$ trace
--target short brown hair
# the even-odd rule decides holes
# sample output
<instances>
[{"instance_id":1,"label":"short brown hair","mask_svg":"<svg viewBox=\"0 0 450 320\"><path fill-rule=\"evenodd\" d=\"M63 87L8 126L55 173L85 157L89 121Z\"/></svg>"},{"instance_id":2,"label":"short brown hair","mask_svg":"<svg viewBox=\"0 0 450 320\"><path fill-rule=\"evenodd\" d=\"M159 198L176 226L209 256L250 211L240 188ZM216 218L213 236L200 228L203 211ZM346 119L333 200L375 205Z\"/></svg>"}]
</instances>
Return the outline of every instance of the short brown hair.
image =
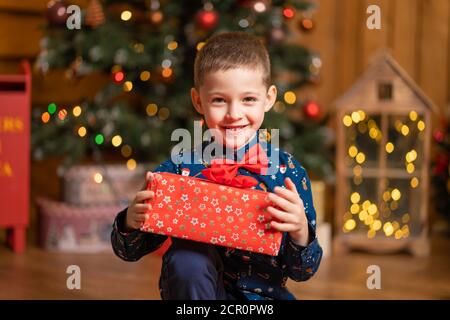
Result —
<instances>
[{"instance_id":1,"label":"short brown hair","mask_svg":"<svg viewBox=\"0 0 450 320\"><path fill-rule=\"evenodd\" d=\"M270 61L268 52L261 40L255 36L244 32L227 32L218 34L210 38L197 54L195 59L194 70L194 82L197 89L203 84L204 76L209 72L214 72L220 70L226 70L238 68L238 67L261 68L263 75L263 82L267 88L271 85Z\"/></svg>"}]
</instances>

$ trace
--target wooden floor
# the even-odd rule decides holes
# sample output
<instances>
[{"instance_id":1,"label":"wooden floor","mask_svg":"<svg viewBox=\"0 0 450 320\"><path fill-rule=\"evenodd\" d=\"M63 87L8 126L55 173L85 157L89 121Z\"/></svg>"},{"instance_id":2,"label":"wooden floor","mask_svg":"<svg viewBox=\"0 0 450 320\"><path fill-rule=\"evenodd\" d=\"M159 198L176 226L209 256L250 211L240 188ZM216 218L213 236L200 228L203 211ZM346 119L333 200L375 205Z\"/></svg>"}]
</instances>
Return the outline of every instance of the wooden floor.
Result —
<instances>
[{"instance_id":1,"label":"wooden floor","mask_svg":"<svg viewBox=\"0 0 450 320\"><path fill-rule=\"evenodd\" d=\"M160 299L157 285L161 263L160 256L149 255L137 262L131 263L122 261L110 252L98 254L72 254L50 253L38 248L28 248L24 254L14 254L1 243L0 252L0 299ZM437 238L432 241L432 255L428 258L415 258L407 254L383 255L372 255L364 253L354 253L344 256L331 256L323 260L319 271L311 280L301 283L289 282L289 287L298 299L450 299L450 238ZM68 290L66 286L66 268L70 265L78 265L81 269L81 290ZM369 265L378 265L381 269L381 290L369 290L366 286L367 275L366 270Z\"/></svg>"}]
</instances>

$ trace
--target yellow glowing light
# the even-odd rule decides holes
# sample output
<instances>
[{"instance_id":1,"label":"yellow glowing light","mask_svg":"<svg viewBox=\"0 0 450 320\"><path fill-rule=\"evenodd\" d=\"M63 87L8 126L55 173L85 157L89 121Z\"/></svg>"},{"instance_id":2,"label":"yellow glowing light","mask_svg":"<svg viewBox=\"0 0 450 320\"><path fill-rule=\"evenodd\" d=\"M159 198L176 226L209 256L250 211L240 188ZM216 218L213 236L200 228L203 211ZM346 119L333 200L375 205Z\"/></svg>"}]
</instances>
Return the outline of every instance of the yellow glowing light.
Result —
<instances>
[{"instance_id":1,"label":"yellow glowing light","mask_svg":"<svg viewBox=\"0 0 450 320\"><path fill-rule=\"evenodd\" d=\"M354 219L350 219L345 222L344 227L347 231L349 231L353 230L356 226L356 221Z\"/></svg>"},{"instance_id":2,"label":"yellow glowing light","mask_svg":"<svg viewBox=\"0 0 450 320\"><path fill-rule=\"evenodd\" d=\"M360 194L358 192L354 192L352 193L350 198L352 203L354 203L354 204L359 202L360 200Z\"/></svg>"},{"instance_id":3,"label":"yellow glowing light","mask_svg":"<svg viewBox=\"0 0 450 320\"><path fill-rule=\"evenodd\" d=\"M400 230L397 230L394 235L395 239L399 240L400 239L402 238L403 234L404 233Z\"/></svg>"},{"instance_id":4,"label":"yellow glowing light","mask_svg":"<svg viewBox=\"0 0 450 320\"><path fill-rule=\"evenodd\" d=\"M417 177L413 177L410 182L411 187L414 188L418 187L419 183L419 179Z\"/></svg>"},{"instance_id":5,"label":"yellow glowing light","mask_svg":"<svg viewBox=\"0 0 450 320\"><path fill-rule=\"evenodd\" d=\"M355 176L353 179L353 183L358 186L359 185L363 182L363 178L360 176Z\"/></svg>"},{"instance_id":6,"label":"yellow glowing light","mask_svg":"<svg viewBox=\"0 0 450 320\"><path fill-rule=\"evenodd\" d=\"M80 137L84 137L86 135L87 131L85 127L83 126L81 126L78 130L78 134Z\"/></svg>"},{"instance_id":7,"label":"yellow glowing light","mask_svg":"<svg viewBox=\"0 0 450 320\"><path fill-rule=\"evenodd\" d=\"M392 199L396 201L398 201L399 200L401 196L401 192L396 188L392 190L391 195Z\"/></svg>"},{"instance_id":8,"label":"yellow glowing light","mask_svg":"<svg viewBox=\"0 0 450 320\"><path fill-rule=\"evenodd\" d=\"M165 120L169 117L170 113L169 109L164 107L159 110L158 116L160 120Z\"/></svg>"},{"instance_id":9,"label":"yellow glowing light","mask_svg":"<svg viewBox=\"0 0 450 320\"><path fill-rule=\"evenodd\" d=\"M412 111L409 113L409 117L411 121L416 121L418 116L417 113L418 112Z\"/></svg>"},{"instance_id":10,"label":"yellow glowing light","mask_svg":"<svg viewBox=\"0 0 450 320\"><path fill-rule=\"evenodd\" d=\"M370 215L374 215L378 210L376 205L375 204L371 204L368 208L367 210Z\"/></svg>"},{"instance_id":11,"label":"yellow glowing light","mask_svg":"<svg viewBox=\"0 0 450 320\"><path fill-rule=\"evenodd\" d=\"M358 131L363 134L367 131L367 127L365 123L364 122L360 122L359 124L358 122Z\"/></svg>"},{"instance_id":12,"label":"yellow glowing light","mask_svg":"<svg viewBox=\"0 0 450 320\"><path fill-rule=\"evenodd\" d=\"M358 112L360 119L360 121L363 121L366 117L366 115L364 111L360 110Z\"/></svg>"},{"instance_id":13,"label":"yellow glowing light","mask_svg":"<svg viewBox=\"0 0 450 320\"><path fill-rule=\"evenodd\" d=\"M103 178L101 174L97 172L94 176L94 178L93 176L95 182L97 183L101 183L103 180Z\"/></svg>"},{"instance_id":14,"label":"yellow glowing light","mask_svg":"<svg viewBox=\"0 0 450 320\"><path fill-rule=\"evenodd\" d=\"M351 117L351 119L354 120L352 121L356 123L360 122L361 118L359 113L357 112L352 112Z\"/></svg>"},{"instance_id":15,"label":"yellow glowing light","mask_svg":"<svg viewBox=\"0 0 450 320\"><path fill-rule=\"evenodd\" d=\"M123 21L127 21L131 19L132 15L132 13L130 11L126 10L121 13L121 18Z\"/></svg>"},{"instance_id":16,"label":"yellow glowing light","mask_svg":"<svg viewBox=\"0 0 450 320\"><path fill-rule=\"evenodd\" d=\"M378 135L378 129L374 128L376 127L371 127L373 128L370 128L369 132L369 136L373 139L377 139L376 138Z\"/></svg>"},{"instance_id":17,"label":"yellow glowing light","mask_svg":"<svg viewBox=\"0 0 450 320\"><path fill-rule=\"evenodd\" d=\"M405 125L404 124L401 128L401 133L405 136L407 136L409 133L409 127Z\"/></svg>"},{"instance_id":18,"label":"yellow glowing light","mask_svg":"<svg viewBox=\"0 0 450 320\"><path fill-rule=\"evenodd\" d=\"M132 151L131 147L128 145L123 145L121 149L121 152L122 156L127 157L129 157L131 155Z\"/></svg>"},{"instance_id":19,"label":"yellow glowing light","mask_svg":"<svg viewBox=\"0 0 450 320\"><path fill-rule=\"evenodd\" d=\"M76 117L80 116L82 111L81 107L79 106L75 106L72 111L73 115Z\"/></svg>"},{"instance_id":20,"label":"yellow glowing light","mask_svg":"<svg viewBox=\"0 0 450 320\"><path fill-rule=\"evenodd\" d=\"M143 44L141 43L135 43L134 46L135 51L138 53L143 53L145 48Z\"/></svg>"},{"instance_id":21,"label":"yellow glowing light","mask_svg":"<svg viewBox=\"0 0 450 320\"><path fill-rule=\"evenodd\" d=\"M165 78L168 78L172 75L173 71L171 68L164 68L162 72L162 76Z\"/></svg>"},{"instance_id":22,"label":"yellow glowing light","mask_svg":"<svg viewBox=\"0 0 450 320\"><path fill-rule=\"evenodd\" d=\"M394 151L394 147L393 143L389 142L388 142L385 147L387 153L392 153Z\"/></svg>"},{"instance_id":23,"label":"yellow glowing light","mask_svg":"<svg viewBox=\"0 0 450 320\"><path fill-rule=\"evenodd\" d=\"M158 109L157 105L153 103L149 103L151 104L148 104L146 108L146 112L148 116L153 116L157 113Z\"/></svg>"},{"instance_id":24,"label":"yellow glowing light","mask_svg":"<svg viewBox=\"0 0 450 320\"><path fill-rule=\"evenodd\" d=\"M358 153L358 150L356 146L353 145L349 147L348 151L349 157L350 155L353 159Z\"/></svg>"},{"instance_id":25,"label":"yellow glowing light","mask_svg":"<svg viewBox=\"0 0 450 320\"><path fill-rule=\"evenodd\" d=\"M391 223L390 222L386 222L383 227L383 231L385 232L386 236L391 236L393 234L394 230L394 229Z\"/></svg>"},{"instance_id":26,"label":"yellow glowing light","mask_svg":"<svg viewBox=\"0 0 450 320\"><path fill-rule=\"evenodd\" d=\"M370 129L373 128L375 128L376 130L377 126L375 121L371 119L371 120L368 121L367 124Z\"/></svg>"},{"instance_id":27,"label":"yellow glowing light","mask_svg":"<svg viewBox=\"0 0 450 320\"><path fill-rule=\"evenodd\" d=\"M291 91L287 91L284 95L284 99L287 104L294 104L296 101L296 97L295 93Z\"/></svg>"},{"instance_id":28,"label":"yellow glowing light","mask_svg":"<svg viewBox=\"0 0 450 320\"><path fill-rule=\"evenodd\" d=\"M353 204L352 204L350 208L350 212L353 214L355 214L359 212L359 205L355 203Z\"/></svg>"},{"instance_id":29,"label":"yellow glowing light","mask_svg":"<svg viewBox=\"0 0 450 320\"><path fill-rule=\"evenodd\" d=\"M352 119L349 115L345 115L343 118L343 124L348 127L350 127L352 124Z\"/></svg>"},{"instance_id":30,"label":"yellow glowing light","mask_svg":"<svg viewBox=\"0 0 450 320\"><path fill-rule=\"evenodd\" d=\"M425 124L421 119L419 122L418 120L417 127L419 131L423 131L425 128Z\"/></svg>"},{"instance_id":31,"label":"yellow glowing light","mask_svg":"<svg viewBox=\"0 0 450 320\"><path fill-rule=\"evenodd\" d=\"M390 200L391 196L390 192L389 191L385 191L383 194L383 200L386 202Z\"/></svg>"},{"instance_id":32,"label":"yellow glowing light","mask_svg":"<svg viewBox=\"0 0 450 320\"><path fill-rule=\"evenodd\" d=\"M356 165L353 169L353 171L354 175L358 177L361 176L362 172L362 167L360 165Z\"/></svg>"},{"instance_id":33,"label":"yellow glowing light","mask_svg":"<svg viewBox=\"0 0 450 320\"><path fill-rule=\"evenodd\" d=\"M405 213L402 217L402 222L404 223L408 223L410 221L410 217L409 213Z\"/></svg>"},{"instance_id":34,"label":"yellow glowing light","mask_svg":"<svg viewBox=\"0 0 450 320\"><path fill-rule=\"evenodd\" d=\"M375 220L372 225L372 228L376 231L380 230L382 225L381 221L379 220Z\"/></svg>"},{"instance_id":35,"label":"yellow glowing light","mask_svg":"<svg viewBox=\"0 0 450 320\"><path fill-rule=\"evenodd\" d=\"M126 81L123 85L123 90L126 92L130 92L132 90L133 86L132 82L130 81Z\"/></svg>"},{"instance_id":36,"label":"yellow glowing light","mask_svg":"<svg viewBox=\"0 0 450 320\"><path fill-rule=\"evenodd\" d=\"M365 220L364 223L367 225L371 225L373 223L374 219L372 216L368 215Z\"/></svg>"},{"instance_id":37,"label":"yellow glowing light","mask_svg":"<svg viewBox=\"0 0 450 320\"><path fill-rule=\"evenodd\" d=\"M133 159L129 159L126 164L129 171L130 170L134 170L136 167L136 161Z\"/></svg>"},{"instance_id":38,"label":"yellow glowing light","mask_svg":"<svg viewBox=\"0 0 450 320\"><path fill-rule=\"evenodd\" d=\"M414 172L415 168L414 164L410 163L408 163L406 167L407 172L410 174Z\"/></svg>"},{"instance_id":39,"label":"yellow glowing light","mask_svg":"<svg viewBox=\"0 0 450 320\"><path fill-rule=\"evenodd\" d=\"M390 209L394 211L395 210L398 208L398 202L396 201L392 201L390 204Z\"/></svg>"},{"instance_id":40,"label":"yellow glowing light","mask_svg":"<svg viewBox=\"0 0 450 320\"><path fill-rule=\"evenodd\" d=\"M403 236L404 238L408 237L410 232L409 229L408 225L404 225L401 230L402 230Z\"/></svg>"},{"instance_id":41,"label":"yellow glowing light","mask_svg":"<svg viewBox=\"0 0 450 320\"><path fill-rule=\"evenodd\" d=\"M205 42L199 42L196 47L197 51L200 51L205 44Z\"/></svg>"},{"instance_id":42,"label":"yellow glowing light","mask_svg":"<svg viewBox=\"0 0 450 320\"><path fill-rule=\"evenodd\" d=\"M115 135L112 139L111 141L113 146L116 147L120 146L122 143L122 139L120 135Z\"/></svg>"},{"instance_id":43,"label":"yellow glowing light","mask_svg":"<svg viewBox=\"0 0 450 320\"><path fill-rule=\"evenodd\" d=\"M394 231L398 230L400 226L398 222L397 221L393 221L392 224Z\"/></svg>"},{"instance_id":44,"label":"yellow glowing light","mask_svg":"<svg viewBox=\"0 0 450 320\"><path fill-rule=\"evenodd\" d=\"M140 73L140 77L141 81L147 81L149 80L151 75L149 71L143 71Z\"/></svg>"},{"instance_id":45,"label":"yellow glowing light","mask_svg":"<svg viewBox=\"0 0 450 320\"><path fill-rule=\"evenodd\" d=\"M364 201L362 206L364 210L368 210L368 209L371 204L372 203L368 200L367 200L365 201Z\"/></svg>"},{"instance_id":46,"label":"yellow glowing light","mask_svg":"<svg viewBox=\"0 0 450 320\"><path fill-rule=\"evenodd\" d=\"M405 155L405 158L407 162L412 162L416 160L417 158L417 153L414 149L410 151Z\"/></svg>"},{"instance_id":47,"label":"yellow glowing light","mask_svg":"<svg viewBox=\"0 0 450 320\"><path fill-rule=\"evenodd\" d=\"M367 211L363 210L359 213L359 218L362 222L363 221L368 217L368 215Z\"/></svg>"},{"instance_id":48,"label":"yellow glowing light","mask_svg":"<svg viewBox=\"0 0 450 320\"><path fill-rule=\"evenodd\" d=\"M178 45L179 44L175 41L171 41L168 45L169 46L167 46L169 50L173 50L177 49Z\"/></svg>"},{"instance_id":49,"label":"yellow glowing light","mask_svg":"<svg viewBox=\"0 0 450 320\"><path fill-rule=\"evenodd\" d=\"M369 229L371 230L368 230L367 235L368 239L369 237L370 239L375 237L376 233L377 232L373 229Z\"/></svg>"},{"instance_id":50,"label":"yellow glowing light","mask_svg":"<svg viewBox=\"0 0 450 320\"><path fill-rule=\"evenodd\" d=\"M365 161L365 157L364 153L360 152L359 152L356 157L356 162L360 164L361 164Z\"/></svg>"}]
</instances>

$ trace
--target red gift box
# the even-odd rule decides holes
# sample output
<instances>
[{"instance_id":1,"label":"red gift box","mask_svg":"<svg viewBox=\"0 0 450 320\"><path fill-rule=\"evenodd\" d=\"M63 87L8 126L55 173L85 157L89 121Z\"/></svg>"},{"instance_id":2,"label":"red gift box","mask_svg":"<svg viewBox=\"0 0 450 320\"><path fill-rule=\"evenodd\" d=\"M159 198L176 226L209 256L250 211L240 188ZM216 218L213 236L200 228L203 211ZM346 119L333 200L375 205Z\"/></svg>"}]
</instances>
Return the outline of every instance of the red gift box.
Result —
<instances>
[{"instance_id":1,"label":"red gift box","mask_svg":"<svg viewBox=\"0 0 450 320\"><path fill-rule=\"evenodd\" d=\"M147 189L155 191L155 197L148 202L152 207L148 212L148 217L141 228L142 231L207 243L276 256L280 248L283 233L270 228L271 215L265 209L272 204L268 199L268 193L259 190L238 188L223 185L203 179L182 176L165 172L163 173L155 173L153 181L148 184Z\"/></svg>"}]
</instances>

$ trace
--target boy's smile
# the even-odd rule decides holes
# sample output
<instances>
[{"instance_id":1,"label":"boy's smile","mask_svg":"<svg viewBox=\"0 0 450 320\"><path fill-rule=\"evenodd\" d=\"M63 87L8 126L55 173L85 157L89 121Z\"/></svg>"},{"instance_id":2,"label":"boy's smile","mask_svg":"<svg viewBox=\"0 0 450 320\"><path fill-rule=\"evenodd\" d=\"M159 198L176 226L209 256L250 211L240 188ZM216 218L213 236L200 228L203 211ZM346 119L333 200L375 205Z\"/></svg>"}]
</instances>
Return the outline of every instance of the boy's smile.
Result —
<instances>
[{"instance_id":1,"label":"boy's smile","mask_svg":"<svg viewBox=\"0 0 450 320\"><path fill-rule=\"evenodd\" d=\"M252 69L240 67L232 69L210 72L205 75L203 83L199 89L199 93L194 87L191 91L191 95L193 103L196 109L200 114L204 115L205 121L209 129L214 129L213 134L216 140L222 143L227 147L235 149L242 147L253 137L255 133L260 127L264 119L264 113L270 110L276 99L277 91L275 86L271 86L267 89L263 82L263 75L261 69Z\"/></svg>"}]
</instances>

